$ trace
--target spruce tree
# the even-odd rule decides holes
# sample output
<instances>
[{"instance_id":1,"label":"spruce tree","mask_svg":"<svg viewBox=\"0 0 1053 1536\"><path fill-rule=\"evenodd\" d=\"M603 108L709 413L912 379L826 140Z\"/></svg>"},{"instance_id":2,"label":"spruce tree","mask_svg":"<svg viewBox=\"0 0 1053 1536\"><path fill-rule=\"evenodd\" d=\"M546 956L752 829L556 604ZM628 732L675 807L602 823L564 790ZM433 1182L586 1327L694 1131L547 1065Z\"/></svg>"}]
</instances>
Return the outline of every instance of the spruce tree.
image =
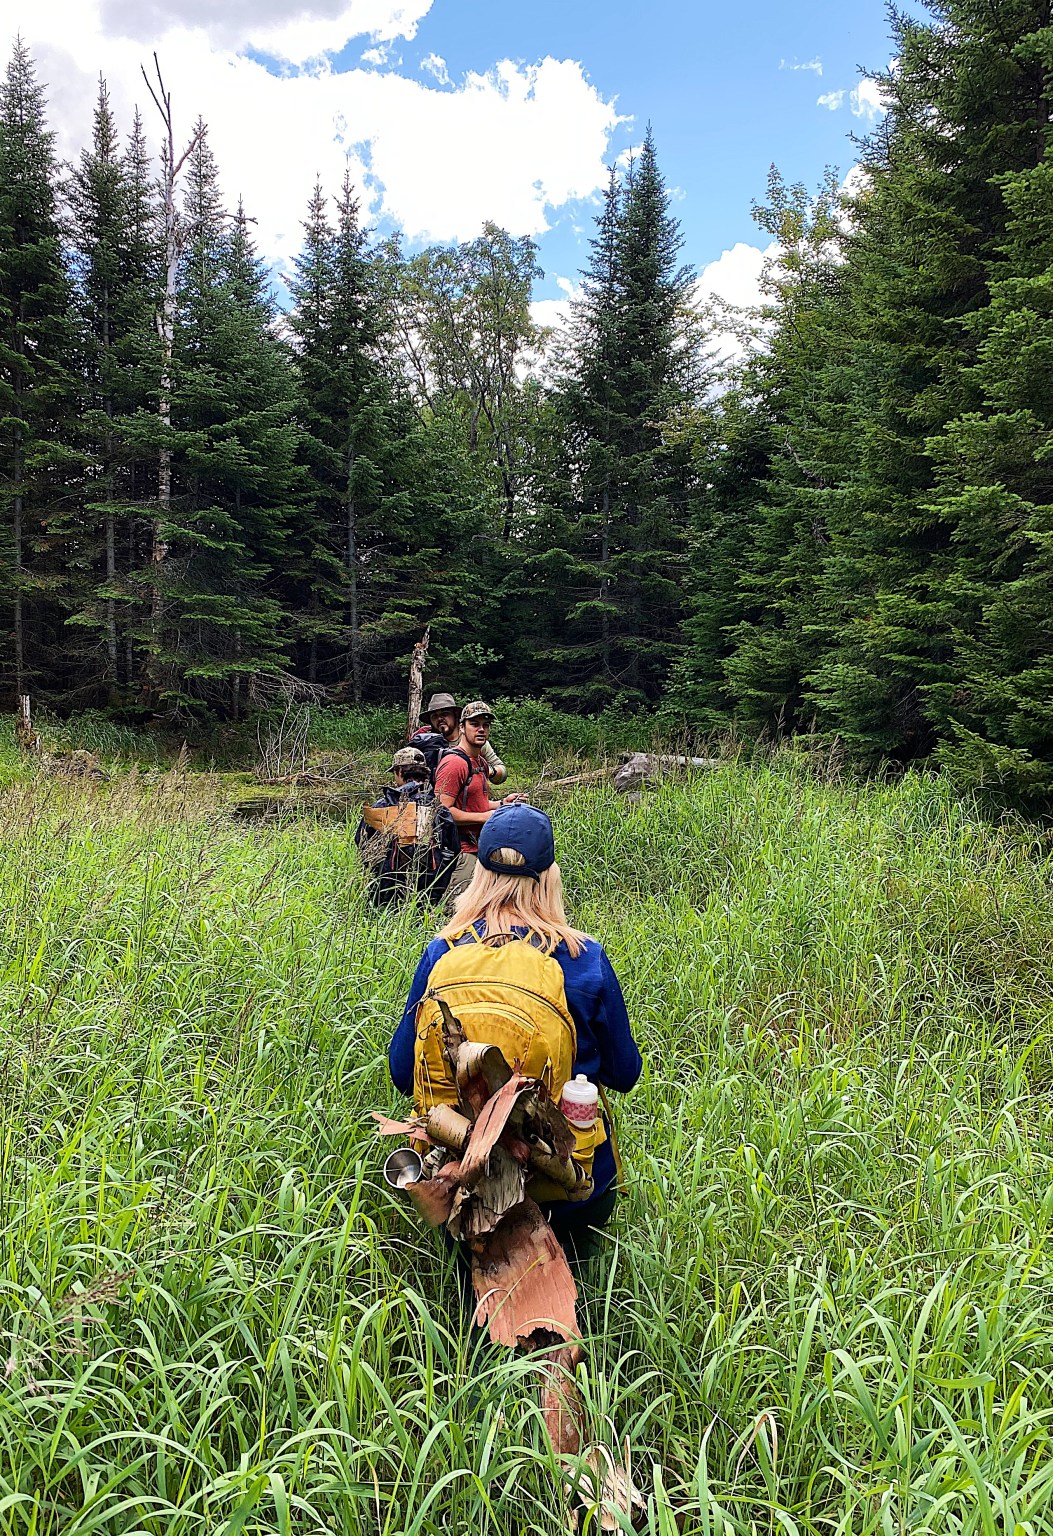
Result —
<instances>
[{"instance_id":1,"label":"spruce tree","mask_svg":"<svg viewBox=\"0 0 1053 1536\"><path fill-rule=\"evenodd\" d=\"M976 341L976 360L969 370L980 395L979 409L960 415L928 443L938 476L932 511L952 530L945 599L950 609L950 680L930 690L930 705L944 737L938 755L965 783L992 785L1019 797L1047 796L1053 787L1053 376L1053 306L1050 299L1050 273L1053 269L1053 146L1044 146L1040 163L1002 178L999 185L1008 210L1006 233L990 285L990 302L970 318L969 328ZM1045 70L1045 100L1053 93L1053 57L1047 35L1034 40L1025 54ZM1039 145L1045 137L1043 112L1036 123Z\"/></svg>"},{"instance_id":2,"label":"spruce tree","mask_svg":"<svg viewBox=\"0 0 1053 1536\"><path fill-rule=\"evenodd\" d=\"M180 273L173 355L171 432L154 423L172 451L172 495L162 534L166 550L164 564L140 575L159 590L159 611L148 612L140 643L151 649L165 682L160 702L169 714L203 706L238 715L244 706L247 682L283 669L288 657L288 638L277 587L287 534L297 515L303 480L296 466L295 386L289 357L272 330L274 312L262 266L254 252L242 209L229 219L222 206L217 172L205 132L201 131L189 163L184 212L187 242Z\"/></svg>"},{"instance_id":3,"label":"spruce tree","mask_svg":"<svg viewBox=\"0 0 1053 1536\"><path fill-rule=\"evenodd\" d=\"M896 68L882 80L888 110L883 125L864 148L865 186L852 211L843 334L851 339L854 388L847 401L854 439L840 466L841 515L830 524L831 547L819 600L828 641L810 679L809 695L821 721L864 750L908 759L929 753L938 740L933 698L954 684L953 524L940 511L927 440L979 403L972 325L1005 238L1006 210L998 179L1032 165L1042 153L1041 73L1026 55L1028 35L1049 25L1045 0L1018 0L992 8L980 0L945 0L928 20L895 17Z\"/></svg>"},{"instance_id":4,"label":"spruce tree","mask_svg":"<svg viewBox=\"0 0 1053 1536\"><path fill-rule=\"evenodd\" d=\"M844 312L841 201L835 174L829 173L814 196L801 183L788 187L775 167L771 168L767 203L754 206L754 217L779 253L765 267L760 321L766 332L766 345L749 360L740 389L722 407L724 438L700 506L694 559L716 565L695 573L690 636L702 638L701 677L722 692L713 672L722 670L739 719L754 730L791 731L810 722L805 679L823 655L818 598L830 549L830 522L836 515L837 483L847 453L845 403L852 390L850 362L838 340ZM723 573L729 564L738 568L734 594L727 593ZM710 626L721 612L725 616L716 635Z\"/></svg>"},{"instance_id":5,"label":"spruce tree","mask_svg":"<svg viewBox=\"0 0 1053 1536\"><path fill-rule=\"evenodd\" d=\"M291 315L300 381L300 416L305 429L301 452L314 486L314 508L301 524L300 586L308 588L299 621L306 644L306 666L309 678L347 691L355 704L393 682L392 668L427 621L449 614L465 596L454 561L468 514L459 451L440 418L420 418L390 361L391 341L385 330L386 292L381 265L369 249L352 186L346 177L330 224L321 187L315 187L305 225L305 241L292 286L294 305ZM440 462L452 451L453 465Z\"/></svg>"},{"instance_id":6,"label":"spruce tree","mask_svg":"<svg viewBox=\"0 0 1053 1536\"><path fill-rule=\"evenodd\" d=\"M548 654L562 669L567 697L637 701L656 698L664 683L681 623L693 476L689 440L675 429L679 416L698 399L699 338L690 301L692 271L676 264L683 237L671 215L651 132L623 187L612 174L572 324L572 340L559 388L560 411L565 425L567 495L554 495L540 525L556 543L536 555L534 567L573 596L565 615L564 638Z\"/></svg>"},{"instance_id":7,"label":"spruce tree","mask_svg":"<svg viewBox=\"0 0 1053 1536\"><path fill-rule=\"evenodd\" d=\"M156 216L149 184L147 156L138 114L127 149L122 153L105 83L100 80L91 149L84 152L66 187L71 210L80 344L82 400L79 423L86 464L82 494L68 515L79 522L78 560L68 571L73 622L98 639L81 661L89 677L107 686L111 699L119 684L126 692L137 681L126 619L129 599L128 575L138 562L136 526L142 489L133 433L126 430L127 419L156 399L157 347L153 324L159 279Z\"/></svg>"},{"instance_id":8,"label":"spruce tree","mask_svg":"<svg viewBox=\"0 0 1053 1536\"><path fill-rule=\"evenodd\" d=\"M54 669L61 647L64 612L55 590L61 583L65 555L50 526L78 469L78 459L63 440L74 397L73 344L69 282L63 261L61 231L56 209L53 135L47 126L45 100L29 51L20 40L15 45L0 92L0 588L10 619L12 665L6 679L15 692L61 686L62 676Z\"/></svg>"}]
</instances>

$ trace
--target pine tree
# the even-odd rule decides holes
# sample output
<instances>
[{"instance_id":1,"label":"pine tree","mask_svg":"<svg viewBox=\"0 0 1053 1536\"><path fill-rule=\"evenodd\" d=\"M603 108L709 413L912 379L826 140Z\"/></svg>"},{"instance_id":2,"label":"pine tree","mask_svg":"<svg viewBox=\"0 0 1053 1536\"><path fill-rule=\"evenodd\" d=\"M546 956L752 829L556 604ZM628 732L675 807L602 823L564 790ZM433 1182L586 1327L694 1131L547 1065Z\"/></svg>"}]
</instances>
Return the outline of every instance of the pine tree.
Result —
<instances>
[{"instance_id":1,"label":"pine tree","mask_svg":"<svg viewBox=\"0 0 1053 1536\"><path fill-rule=\"evenodd\" d=\"M690 302L691 269L676 266L682 238L671 214L651 132L623 187L612 174L572 324L572 341L558 393L565 430L567 496L554 495L540 523L557 540L535 558L534 569L574 596L565 614L565 637L549 653L565 676L564 694L595 701L655 699L663 685L681 624L692 479L691 449L685 435L675 430L677 419L698 398L699 341Z\"/></svg>"},{"instance_id":2,"label":"pine tree","mask_svg":"<svg viewBox=\"0 0 1053 1536\"><path fill-rule=\"evenodd\" d=\"M29 51L19 40L15 45L0 92L0 541L0 585L11 616L13 669L7 678L16 693L27 691L30 681L51 688L61 681L52 670L64 615L53 589L61 578L63 556L52 538L50 524L77 469L77 458L62 441L62 428L71 410L73 338L68 277L62 259L61 231L55 205L53 135L47 127L45 101Z\"/></svg>"},{"instance_id":3,"label":"pine tree","mask_svg":"<svg viewBox=\"0 0 1053 1536\"><path fill-rule=\"evenodd\" d=\"M171 448L172 493L162 532L166 557L141 576L159 591L159 607L148 613L140 643L152 650L164 682L161 702L169 714L204 705L238 716L245 703L245 682L285 667L289 647L276 581L289 528L295 522L303 482L296 465L295 387L290 359L272 331L273 308L242 210L231 221L223 211L215 165L204 130L198 132L189 164L184 210L187 244L180 272L172 367L172 430L154 426Z\"/></svg>"},{"instance_id":4,"label":"pine tree","mask_svg":"<svg viewBox=\"0 0 1053 1536\"><path fill-rule=\"evenodd\" d=\"M864 148L865 189L854 208L855 231L849 244L844 331L851 339L855 386L848 403L855 437L840 469L841 515L830 524L831 547L820 598L828 641L808 689L819 719L864 750L909 759L930 752L938 739L932 700L955 681L949 580L956 564L951 524L939 510L927 440L978 403L971 316L986 302L986 285L1004 239L1006 214L998 178L1033 164L1042 151L1041 80L1021 49L1029 33L1049 25L1046 0L1018 0L993 8L980 0L945 0L927 21L895 17L896 68L882 80L888 110L883 127Z\"/></svg>"},{"instance_id":5,"label":"pine tree","mask_svg":"<svg viewBox=\"0 0 1053 1536\"><path fill-rule=\"evenodd\" d=\"M392 666L426 622L458 607L458 574L450 559L462 544L466 517L463 462L442 418L420 417L384 353L392 348L385 331L386 292L381 267L370 252L352 186L346 177L331 226L321 188L316 186L308 211L304 246L297 263L290 322L296 337L304 438L301 451L315 486L314 512L303 522L301 565L309 592L299 620L308 644L306 666L310 679L348 687L356 704L390 680Z\"/></svg>"},{"instance_id":6,"label":"pine tree","mask_svg":"<svg viewBox=\"0 0 1053 1536\"><path fill-rule=\"evenodd\" d=\"M78 561L68 571L74 624L96 635L101 645L83 657L80 665L95 682L107 685L111 696L120 683L129 688L136 680L124 616L129 602L128 574L137 562L137 502L142 490L135 452L135 434L125 431L126 418L149 408L156 397L157 351L153 324L159 279L156 216L149 187L147 155L138 114L127 149L122 154L105 82L100 80L91 151L84 151L66 189L72 213L82 377L81 440L87 450L84 490L69 514L79 522Z\"/></svg>"},{"instance_id":7,"label":"pine tree","mask_svg":"<svg viewBox=\"0 0 1053 1536\"><path fill-rule=\"evenodd\" d=\"M847 452L845 404L852 390L850 361L838 342L844 311L841 205L836 176L830 172L814 196L801 183L788 187L774 166L769 177L767 204L755 206L753 215L779 253L765 269L760 320L768 330L767 345L748 363L740 395L724 404L725 438L700 509L705 534L695 547L696 564L709 547L711 529L725 560L738 567L735 596L721 589L718 565L716 593L709 577L694 576L692 634L702 625L707 649L716 652L704 677L721 666L740 721L757 730L790 731L810 722L805 679L823 655L819 596L830 551L830 524L837 511L838 481ZM722 608L727 614L718 636L706 626Z\"/></svg>"},{"instance_id":8,"label":"pine tree","mask_svg":"<svg viewBox=\"0 0 1053 1536\"><path fill-rule=\"evenodd\" d=\"M694 503L688 555L688 598L681 650L675 661L666 700L676 715L694 730L716 731L725 727L734 705L725 670L734 649L734 635L746 616L742 578L754 549L761 483L770 475L776 437L757 362L731 373L718 401L696 415L691 436L700 484ZM785 696L775 701L767 691L762 708L764 717L785 707Z\"/></svg>"},{"instance_id":9,"label":"pine tree","mask_svg":"<svg viewBox=\"0 0 1053 1536\"><path fill-rule=\"evenodd\" d=\"M996 786L1018 796L1048 795L1053 786L1053 577L1053 306L1049 284L1053 265L1053 147L1049 145L1036 165L1001 178L1000 187L1008 212L1006 233L990 285L990 303L970 317L969 328L978 345L970 372L980 394L980 409L960 415L928 443L938 473L933 512L951 528L951 561L945 586L951 608L952 680L931 689L930 704L945 737L938 755L960 780ZM1033 40L1023 56L1040 65L1045 74L1044 101L1053 96L1053 53L1047 33Z\"/></svg>"}]
</instances>

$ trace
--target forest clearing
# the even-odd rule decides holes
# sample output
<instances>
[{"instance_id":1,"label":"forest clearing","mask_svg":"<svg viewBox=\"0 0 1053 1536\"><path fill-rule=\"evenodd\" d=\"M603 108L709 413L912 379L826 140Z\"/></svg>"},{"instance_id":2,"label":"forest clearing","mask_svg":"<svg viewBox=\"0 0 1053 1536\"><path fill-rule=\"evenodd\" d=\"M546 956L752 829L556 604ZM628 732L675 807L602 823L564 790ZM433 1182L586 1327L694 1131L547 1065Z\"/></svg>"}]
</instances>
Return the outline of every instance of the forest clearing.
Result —
<instances>
[{"instance_id":1,"label":"forest clearing","mask_svg":"<svg viewBox=\"0 0 1053 1536\"><path fill-rule=\"evenodd\" d=\"M592 1425L616 1456L627 1439L649 1532L1052 1532L1053 1296L1050 1285L1053 862L1048 837L1021 821L991 822L932 775L861 786L796 748L668 779L630 800L595 782L549 795L572 917L604 940L621 976L645 1063L641 1085L617 1106L629 1187L581 1294L589 1358L581 1378ZM0 1384L0 1526L10 1533L489 1533L566 1531L566 1513L523 1356L492 1351L459 1312L442 1248L385 1185L370 1110L404 1111L383 1060L417 954L439 920L432 910L370 908L348 823L304 816L250 824L231 818L219 777L177 767L137 773L111 758L107 783L27 777L4 747L2 1029L3 1380ZM511 757L515 782L531 784L539 764Z\"/></svg>"},{"instance_id":2,"label":"forest clearing","mask_svg":"<svg viewBox=\"0 0 1053 1536\"><path fill-rule=\"evenodd\" d=\"M271 0L253 5L44 0L17 18L0 94L0 1536L549 1536L631 1529L657 1536L1053 1536L1053 37L1049 0L934 0L876 23L871 2L605 8L405 0Z\"/></svg>"}]
</instances>

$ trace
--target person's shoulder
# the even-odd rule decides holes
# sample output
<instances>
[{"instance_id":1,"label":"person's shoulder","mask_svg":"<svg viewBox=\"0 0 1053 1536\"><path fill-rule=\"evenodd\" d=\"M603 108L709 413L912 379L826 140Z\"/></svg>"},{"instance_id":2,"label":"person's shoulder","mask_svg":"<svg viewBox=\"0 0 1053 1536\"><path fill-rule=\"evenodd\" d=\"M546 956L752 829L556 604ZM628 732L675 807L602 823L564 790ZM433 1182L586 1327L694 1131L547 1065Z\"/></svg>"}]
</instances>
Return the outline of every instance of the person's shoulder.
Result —
<instances>
[{"instance_id":1,"label":"person's shoulder","mask_svg":"<svg viewBox=\"0 0 1053 1536\"><path fill-rule=\"evenodd\" d=\"M431 969L439 959L447 953L450 947L448 941L440 935L436 935L429 941L422 955L422 961Z\"/></svg>"},{"instance_id":2,"label":"person's shoulder","mask_svg":"<svg viewBox=\"0 0 1053 1536\"><path fill-rule=\"evenodd\" d=\"M564 970L570 969L577 973L582 974L598 971L606 957L602 943L586 934L577 955L572 955L565 941L561 940L553 953L553 957L558 960Z\"/></svg>"},{"instance_id":3,"label":"person's shoulder","mask_svg":"<svg viewBox=\"0 0 1053 1536\"><path fill-rule=\"evenodd\" d=\"M435 778L436 787L439 787L440 780L457 782L465 778L469 772L470 766L464 755L458 749L447 749L440 758L436 771Z\"/></svg>"}]
</instances>

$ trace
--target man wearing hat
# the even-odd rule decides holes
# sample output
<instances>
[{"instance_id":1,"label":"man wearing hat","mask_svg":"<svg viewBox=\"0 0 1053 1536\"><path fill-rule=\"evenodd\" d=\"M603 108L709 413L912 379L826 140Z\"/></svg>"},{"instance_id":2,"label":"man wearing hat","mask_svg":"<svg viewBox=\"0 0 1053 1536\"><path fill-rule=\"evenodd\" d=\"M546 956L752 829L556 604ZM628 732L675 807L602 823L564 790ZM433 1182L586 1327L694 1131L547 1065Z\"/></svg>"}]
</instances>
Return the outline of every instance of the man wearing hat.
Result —
<instances>
[{"instance_id":1,"label":"man wearing hat","mask_svg":"<svg viewBox=\"0 0 1053 1536\"><path fill-rule=\"evenodd\" d=\"M476 867L479 830L491 814L503 804L517 804L524 798L516 793L497 801L490 799L489 780L484 754L495 718L492 708L485 701L477 700L465 705L461 712L458 739L440 759L435 778L435 791L442 805L448 808L460 835L461 853L447 889L447 900L453 904L471 881Z\"/></svg>"},{"instance_id":2,"label":"man wearing hat","mask_svg":"<svg viewBox=\"0 0 1053 1536\"><path fill-rule=\"evenodd\" d=\"M459 837L449 812L438 803L432 791L426 758L419 749L407 745L394 753L391 765L395 780L363 814L355 840L370 875L369 894L376 903L385 904L418 893L435 899L443 895L459 853Z\"/></svg>"},{"instance_id":3,"label":"man wearing hat","mask_svg":"<svg viewBox=\"0 0 1053 1536\"><path fill-rule=\"evenodd\" d=\"M432 695L422 716L429 729L417 730L409 744L418 746L429 759L429 766L433 775L443 748L457 746L460 733L460 715L453 694L439 692ZM484 746L482 756L492 783L501 784L507 779L507 768L489 741ZM441 738L441 747L435 738Z\"/></svg>"}]
</instances>

